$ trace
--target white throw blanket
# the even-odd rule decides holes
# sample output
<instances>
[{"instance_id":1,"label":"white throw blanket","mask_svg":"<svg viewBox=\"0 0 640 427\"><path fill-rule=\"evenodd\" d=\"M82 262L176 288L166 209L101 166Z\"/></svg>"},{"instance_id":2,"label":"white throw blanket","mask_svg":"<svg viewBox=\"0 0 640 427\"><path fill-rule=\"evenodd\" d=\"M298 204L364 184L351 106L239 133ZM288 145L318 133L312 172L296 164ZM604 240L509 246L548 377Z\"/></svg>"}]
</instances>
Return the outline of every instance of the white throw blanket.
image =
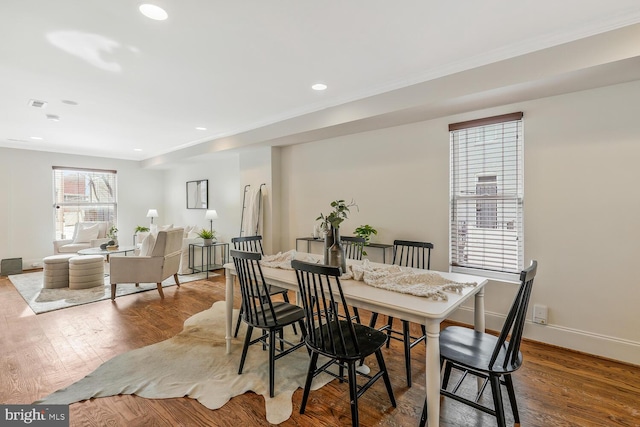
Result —
<instances>
[{"instance_id":1,"label":"white throw blanket","mask_svg":"<svg viewBox=\"0 0 640 427\"><path fill-rule=\"evenodd\" d=\"M448 301L447 292L460 293L464 287L474 287L478 284L474 282L465 283L457 282L446 279L437 273L426 270L420 271L395 265L375 264L366 259L361 264L353 263L347 264L347 271L340 277L343 281L351 279L361 281L370 286L412 295L430 298L437 301ZM297 253L294 249L286 252L262 257L261 266L291 270L291 260L296 259L308 262L318 263L321 259L311 254Z\"/></svg>"},{"instance_id":2,"label":"white throw blanket","mask_svg":"<svg viewBox=\"0 0 640 427\"><path fill-rule=\"evenodd\" d=\"M347 265L354 280L359 280L371 286L408 294L430 298L437 301L447 301L448 297L445 292L461 292L463 288L477 286L475 282L466 283L454 282L444 278L436 272L426 271L418 271L414 269L405 268L395 265L374 265L366 258L362 264L357 264Z\"/></svg>"},{"instance_id":3,"label":"white throw blanket","mask_svg":"<svg viewBox=\"0 0 640 427\"><path fill-rule=\"evenodd\" d=\"M320 260L312 255L307 253L299 253L295 250L290 250L284 253L280 252L274 255L263 255L260 264L263 266L273 268L277 268L291 270L291 262L294 258L302 261L314 263L318 263Z\"/></svg>"}]
</instances>

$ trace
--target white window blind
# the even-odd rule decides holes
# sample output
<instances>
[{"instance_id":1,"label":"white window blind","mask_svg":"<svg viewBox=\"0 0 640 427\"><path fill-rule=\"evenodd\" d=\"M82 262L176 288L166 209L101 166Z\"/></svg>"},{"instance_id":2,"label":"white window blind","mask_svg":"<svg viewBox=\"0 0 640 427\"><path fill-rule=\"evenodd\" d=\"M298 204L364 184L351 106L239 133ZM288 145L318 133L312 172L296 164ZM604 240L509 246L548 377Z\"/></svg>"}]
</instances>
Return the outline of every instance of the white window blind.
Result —
<instances>
[{"instance_id":1,"label":"white window blind","mask_svg":"<svg viewBox=\"0 0 640 427\"><path fill-rule=\"evenodd\" d=\"M81 169L53 166L53 191L54 203L55 239L67 239L72 237L76 222L104 221L110 222L108 228L117 224L117 188L116 171L107 170Z\"/></svg>"},{"instance_id":2,"label":"white window blind","mask_svg":"<svg viewBox=\"0 0 640 427\"><path fill-rule=\"evenodd\" d=\"M523 267L523 114L521 112L449 125L451 150L450 167L450 193L451 197L450 226L450 262L453 271L467 271L471 269L478 274L485 273L490 277L509 277L520 272Z\"/></svg>"}]
</instances>

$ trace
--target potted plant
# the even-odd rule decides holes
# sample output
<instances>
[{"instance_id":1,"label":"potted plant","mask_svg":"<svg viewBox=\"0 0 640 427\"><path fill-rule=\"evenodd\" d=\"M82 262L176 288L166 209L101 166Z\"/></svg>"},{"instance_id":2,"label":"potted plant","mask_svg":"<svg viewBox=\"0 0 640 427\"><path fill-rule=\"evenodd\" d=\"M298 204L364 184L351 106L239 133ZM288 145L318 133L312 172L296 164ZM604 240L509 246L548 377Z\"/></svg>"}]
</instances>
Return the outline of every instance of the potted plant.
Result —
<instances>
[{"instance_id":1,"label":"potted plant","mask_svg":"<svg viewBox=\"0 0 640 427\"><path fill-rule=\"evenodd\" d=\"M139 232L148 232L151 230L147 227L143 226L136 226L134 235L135 234L137 234Z\"/></svg>"},{"instance_id":2,"label":"potted plant","mask_svg":"<svg viewBox=\"0 0 640 427\"><path fill-rule=\"evenodd\" d=\"M329 231L329 227L339 228L341 223L346 219L347 219L350 212L350 208L355 206L357 208L356 204L353 200L348 204L343 200L338 200L331 202L332 212L325 216L322 212L316 220L322 220L321 227L323 227L325 231Z\"/></svg>"},{"instance_id":3,"label":"potted plant","mask_svg":"<svg viewBox=\"0 0 640 427\"><path fill-rule=\"evenodd\" d=\"M377 230L367 224L363 225L361 225L355 229L354 234L359 237L361 237L365 239L365 245L368 245L371 237L371 235L377 235ZM366 251L363 250L362 254L365 256L367 255Z\"/></svg>"},{"instance_id":4,"label":"potted plant","mask_svg":"<svg viewBox=\"0 0 640 427\"><path fill-rule=\"evenodd\" d=\"M204 244L208 246L212 244L216 236L216 234L215 230L200 229L202 231L198 232L198 236L204 240Z\"/></svg>"},{"instance_id":5,"label":"potted plant","mask_svg":"<svg viewBox=\"0 0 640 427\"><path fill-rule=\"evenodd\" d=\"M324 254L324 263L327 265L341 266L343 274L346 270L346 261L343 249L340 243L339 229L340 225L348 216L351 207L357 206L353 199L350 203L346 203L345 200L335 200L330 204L334 211L325 216L322 212L316 220L321 220L321 227L326 232Z\"/></svg>"}]
</instances>

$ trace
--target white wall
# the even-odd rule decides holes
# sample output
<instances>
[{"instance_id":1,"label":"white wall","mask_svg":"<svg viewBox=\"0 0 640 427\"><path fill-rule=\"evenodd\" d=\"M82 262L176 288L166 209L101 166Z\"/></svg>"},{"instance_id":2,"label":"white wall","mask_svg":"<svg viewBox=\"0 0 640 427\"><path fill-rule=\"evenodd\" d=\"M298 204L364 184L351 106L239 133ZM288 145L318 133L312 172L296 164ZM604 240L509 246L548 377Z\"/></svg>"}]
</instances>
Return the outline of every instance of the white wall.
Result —
<instances>
[{"instance_id":1,"label":"white wall","mask_svg":"<svg viewBox=\"0 0 640 427\"><path fill-rule=\"evenodd\" d=\"M294 247L296 237L309 236L315 219L320 212L330 212L329 202L336 199L355 199L359 207L341 227L342 234L350 234L357 225L368 223L380 231L374 241L389 243L398 238L431 241L435 246L431 268L438 270L448 270L449 123L517 111L524 111L525 150L525 260L538 259L539 267L531 303L549 306L548 326L528 324L525 335L538 340L640 365L640 318L637 314L640 292L635 266L639 256L640 219L640 169L637 164L640 159L640 81L397 127L282 148L282 213L283 249ZM514 285L491 281L486 291L487 326L497 330L514 294ZM472 319L470 308L456 313L456 318L470 323Z\"/></svg>"},{"instance_id":2,"label":"white wall","mask_svg":"<svg viewBox=\"0 0 640 427\"><path fill-rule=\"evenodd\" d=\"M219 157L209 158L205 160L186 165L181 165L169 170L165 171L165 203L163 207L166 220L160 224L173 224L177 226L195 225L201 228L209 228L210 224L205 218L206 209L186 209L186 181L208 179L209 203L209 209L215 209L218 214L218 219L213 221L213 227L216 231L218 241L229 243L231 238L237 236L240 226L240 216L242 204L242 194L239 171L239 154L225 154Z\"/></svg>"},{"instance_id":3,"label":"white wall","mask_svg":"<svg viewBox=\"0 0 640 427\"><path fill-rule=\"evenodd\" d=\"M59 166L116 170L118 175L118 217L119 239L122 244L129 245L133 243L133 234L136 225L145 225L149 223L146 213L148 208L164 205L164 180L162 171L144 170L140 168L138 162L26 150L0 148L0 259L22 257L24 269L32 268L32 264L41 262L44 257L53 254L54 229L52 166Z\"/></svg>"}]
</instances>

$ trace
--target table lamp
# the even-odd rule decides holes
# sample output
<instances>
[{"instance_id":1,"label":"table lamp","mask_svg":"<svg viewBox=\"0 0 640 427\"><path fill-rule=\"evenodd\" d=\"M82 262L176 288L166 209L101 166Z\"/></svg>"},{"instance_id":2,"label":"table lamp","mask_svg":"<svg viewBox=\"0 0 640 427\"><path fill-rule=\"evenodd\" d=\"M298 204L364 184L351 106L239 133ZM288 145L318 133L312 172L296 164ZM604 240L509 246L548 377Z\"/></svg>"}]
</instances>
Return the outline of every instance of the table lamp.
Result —
<instances>
[{"instance_id":1,"label":"table lamp","mask_svg":"<svg viewBox=\"0 0 640 427\"><path fill-rule=\"evenodd\" d=\"M205 215L205 219L208 219L210 222L210 229L211 233L213 231L212 224L212 223L214 219L218 219L218 215L216 211L217 210L207 210Z\"/></svg>"},{"instance_id":2,"label":"table lamp","mask_svg":"<svg viewBox=\"0 0 640 427\"><path fill-rule=\"evenodd\" d=\"M159 216L158 213L159 212L155 209L149 209L147 213L146 217L151 218L151 224L150 228L151 232L154 232L154 228L153 219Z\"/></svg>"}]
</instances>

